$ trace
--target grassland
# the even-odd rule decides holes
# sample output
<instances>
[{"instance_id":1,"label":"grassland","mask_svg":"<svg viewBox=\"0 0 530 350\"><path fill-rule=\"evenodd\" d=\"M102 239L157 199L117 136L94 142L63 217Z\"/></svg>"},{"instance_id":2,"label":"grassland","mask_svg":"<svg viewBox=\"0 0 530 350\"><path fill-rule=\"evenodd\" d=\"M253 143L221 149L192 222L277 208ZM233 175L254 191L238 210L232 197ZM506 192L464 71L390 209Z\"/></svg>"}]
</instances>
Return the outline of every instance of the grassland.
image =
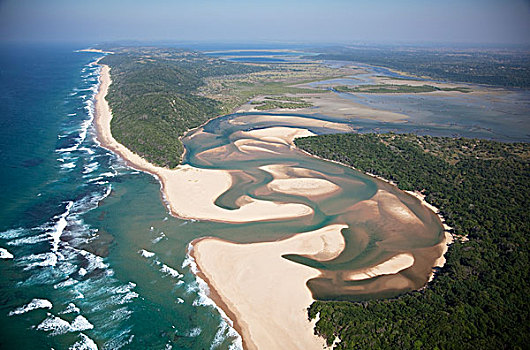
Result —
<instances>
[{"instance_id":1,"label":"grassland","mask_svg":"<svg viewBox=\"0 0 530 350\"><path fill-rule=\"evenodd\" d=\"M301 85L311 82L342 77L355 72L351 69L339 69L326 67L319 64L277 64L275 65L267 66L267 70L247 74L213 77L206 79L206 84L199 89L200 95L219 102L224 113L230 113L237 107L258 96L275 96L287 94L293 94L322 93L326 91L304 87L301 87ZM297 102L283 97L281 101L290 102ZM274 108L272 103L268 105Z\"/></svg>"}]
</instances>

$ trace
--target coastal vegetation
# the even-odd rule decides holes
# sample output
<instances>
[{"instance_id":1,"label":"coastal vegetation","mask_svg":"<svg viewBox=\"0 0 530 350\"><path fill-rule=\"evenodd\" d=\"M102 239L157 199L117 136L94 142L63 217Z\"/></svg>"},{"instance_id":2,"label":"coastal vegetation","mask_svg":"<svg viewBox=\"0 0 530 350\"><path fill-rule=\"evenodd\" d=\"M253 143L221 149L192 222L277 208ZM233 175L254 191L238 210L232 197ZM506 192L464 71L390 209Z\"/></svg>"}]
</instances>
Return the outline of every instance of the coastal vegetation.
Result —
<instances>
[{"instance_id":1,"label":"coastal vegetation","mask_svg":"<svg viewBox=\"0 0 530 350\"><path fill-rule=\"evenodd\" d=\"M425 76L441 80L492 85L506 87L517 87L526 88L530 87L530 61L528 51L518 50L482 49L478 50L419 48L405 47L351 47L332 47L320 50L322 54L305 57L308 59L350 61L385 67L409 73L418 76Z\"/></svg>"},{"instance_id":2,"label":"coastal vegetation","mask_svg":"<svg viewBox=\"0 0 530 350\"><path fill-rule=\"evenodd\" d=\"M265 99L258 101L252 101L251 104L255 106L254 108L258 110L285 109L290 109L307 108L312 106L312 104L299 97L265 97Z\"/></svg>"},{"instance_id":3,"label":"coastal vegetation","mask_svg":"<svg viewBox=\"0 0 530 350\"><path fill-rule=\"evenodd\" d=\"M200 95L217 101L221 103L221 108L224 113L231 113L236 108L259 96L267 96L272 100L278 100L280 95L291 94L305 94L326 93L327 90L313 89L302 85L312 82L336 78L354 74L357 70L349 68L337 68L327 67L320 64L304 64L290 63L288 64L282 64L268 65L266 70L252 73L227 76L219 76L206 79L206 85L200 88ZM289 99L298 97L285 97L281 96L281 101L292 102L300 102ZM270 105L273 108L286 108L284 107L274 107ZM297 106L292 108L302 108ZM267 106L263 109L269 109Z\"/></svg>"},{"instance_id":4,"label":"coastal vegetation","mask_svg":"<svg viewBox=\"0 0 530 350\"><path fill-rule=\"evenodd\" d=\"M362 85L355 87L337 86L332 89L339 92L356 93L418 93L433 92L442 91L449 92L454 91L458 92L467 93L471 91L471 89L464 87L457 87L453 88L443 87L438 87L430 85L421 85L415 86L411 85L389 84L380 84L376 85Z\"/></svg>"},{"instance_id":5,"label":"coastal vegetation","mask_svg":"<svg viewBox=\"0 0 530 350\"><path fill-rule=\"evenodd\" d=\"M136 48L112 48L115 53L102 59L100 63L110 65L112 82L107 97L113 116L111 127L114 138L132 151L156 165L173 168L178 164L184 148L179 139L186 131L199 125L221 113L221 105L218 101L198 95L198 89L205 84L205 78L263 71L263 67L228 62L208 57L202 54L174 49Z\"/></svg>"},{"instance_id":6,"label":"coastal vegetation","mask_svg":"<svg viewBox=\"0 0 530 350\"><path fill-rule=\"evenodd\" d=\"M427 201L440 209L448 224L454 228L455 241L446 255L447 261L434 280L421 290L405 294L393 300L375 300L359 303L322 301L314 302L307 311L310 319L319 318L314 333L324 337L330 346L338 336L337 349L526 349L530 340L529 266L530 202L530 146L526 143L503 143L486 140L391 134L350 134L324 135L296 140L296 145L304 150L321 157L341 162L397 182L400 189L422 191Z\"/></svg>"}]
</instances>

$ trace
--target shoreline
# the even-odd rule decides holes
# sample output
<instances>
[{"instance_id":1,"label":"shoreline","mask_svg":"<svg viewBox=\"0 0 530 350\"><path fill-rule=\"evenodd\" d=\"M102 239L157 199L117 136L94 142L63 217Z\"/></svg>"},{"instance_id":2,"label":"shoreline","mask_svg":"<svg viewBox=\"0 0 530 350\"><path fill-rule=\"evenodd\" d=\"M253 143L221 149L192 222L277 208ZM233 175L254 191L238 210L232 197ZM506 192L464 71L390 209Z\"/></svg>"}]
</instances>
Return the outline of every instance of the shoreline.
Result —
<instances>
[{"instance_id":1,"label":"shoreline","mask_svg":"<svg viewBox=\"0 0 530 350\"><path fill-rule=\"evenodd\" d=\"M157 178L161 185L161 197L172 216L183 219L197 219L197 217L183 215L174 209L170 197L169 189L172 179L168 177L169 172L176 171L186 166L179 166L176 170L172 170L155 166L116 141L111 134L110 123L113 115L105 98L111 83L110 68L106 65L100 64L101 57L94 63L101 66L98 90L95 99L95 108L94 123L98 140L101 146L118 155L129 166L140 171L145 172ZM241 322L240 318L224 300L222 295L215 286L215 282L198 268L197 276L205 281L209 288L210 297L219 308L225 312L226 316L232 323L234 329L240 334L245 349L249 348L252 339ZM204 237L189 243L193 246L189 253L198 265L200 260L194 248L201 242L205 242L213 238ZM439 244L444 244L445 248L439 260L440 264L433 267L442 267L445 260L444 256L448 246L448 237L454 238L445 230L445 239ZM424 205L434 212L442 223L446 222L436 209L423 199L410 193L408 194L415 197ZM222 222L235 222L228 220L220 220L206 216L200 219ZM395 183L361 171L363 173L394 185ZM243 222L263 220L263 217L252 217L251 219ZM310 323L305 316L302 320L313 328L314 324ZM190 130L198 129L207 122L218 117L216 116L197 127ZM345 164L325 159L354 169L359 170ZM312 157L321 158L297 148ZM297 234L286 240L297 237L302 234ZM284 217L296 217L299 215L288 215ZM277 242L264 242L263 244L273 244ZM225 170L225 175L231 176L229 172ZM434 277L434 269L429 281ZM258 206L256 212L261 211ZM303 288L307 288L304 283Z\"/></svg>"},{"instance_id":2,"label":"shoreline","mask_svg":"<svg viewBox=\"0 0 530 350\"><path fill-rule=\"evenodd\" d=\"M231 324L232 328L238 333L242 340L243 349L248 349L248 341L243 335L243 328L235 314L231 310L228 306L223 300L222 297L213 286L212 282L202 271L198 266L197 260L197 256L195 254L195 244L199 243L200 241L210 237L202 237L193 240L189 243L188 247L188 254L195 262L197 269L193 272L195 276L201 279L205 282L208 287L208 297L213 301L216 306L222 310L228 319Z\"/></svg>"}]
</instances>

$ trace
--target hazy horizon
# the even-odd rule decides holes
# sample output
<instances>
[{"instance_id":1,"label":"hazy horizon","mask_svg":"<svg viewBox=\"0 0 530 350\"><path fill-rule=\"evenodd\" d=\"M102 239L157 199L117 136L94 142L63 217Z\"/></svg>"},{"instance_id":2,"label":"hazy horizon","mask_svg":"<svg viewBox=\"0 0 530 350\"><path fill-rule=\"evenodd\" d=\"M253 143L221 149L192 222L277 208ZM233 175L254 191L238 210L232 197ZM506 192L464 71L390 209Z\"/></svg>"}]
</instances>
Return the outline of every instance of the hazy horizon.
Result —
<instances>
[{"instance_id":1,"label":"hazy horizon","mask_svg":"<svg viewBox=\"0 0 530 350\"><path fill-rule=\"evenodd\" d=\"M368 43L375 44L478 45L530 45L530 2L523 0L488 0L448 1L441 3L431 1L409 0L400 2L385 0L376 1L314 0L273 1L261 2L236 0L216 1L203 0L194 2L161 0L145 1L136 0L125 2L113 0L82 3L63 0L52 0L44 2L35 0L5 0L0 2L0 40L4 42L20 41L43 42L71 42L96 43L112 41L169 42L199 42L210 43L221 42L265 44L359 44Z\"/></svg>"}]
</instances>

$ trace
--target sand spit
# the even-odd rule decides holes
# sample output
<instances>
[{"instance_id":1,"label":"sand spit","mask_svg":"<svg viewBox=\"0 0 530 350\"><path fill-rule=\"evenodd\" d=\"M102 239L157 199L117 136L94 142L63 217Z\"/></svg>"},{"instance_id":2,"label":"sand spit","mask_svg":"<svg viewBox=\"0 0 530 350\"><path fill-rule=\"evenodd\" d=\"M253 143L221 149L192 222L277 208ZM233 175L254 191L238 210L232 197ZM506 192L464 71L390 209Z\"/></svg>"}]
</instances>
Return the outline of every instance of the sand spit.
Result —
<instances>
[{"instance_id":1,"label":"sand spit","mask_svg":"<svg viewBox=\"0 0 530 350\"><path fill-rule=\"evenodd\" d=\"M311 208L305 205L296 203L283 203L258 200L247 196L240 201L243 205L238 210L229 210L217 207L214 203L218 196L230 188L231 184L231 176L229 171L221 170L201 169L185 165L170 169L155 166L116 141L111 134L110 123L113 115L105 98L111 83L110 68L103 64L100 75L100 87L96 97L96 115L95 122L99 140L103 147L107 148L119 155L132 167L153 174L161 180L163 194L173 215L183 218L239 223L266 220L286 219L311 215L313 212ZM292 140L300 131L295 132L290 128L284 128L287 134L283 135L278 131L276 136L286 140Z\"/></svg>"},{"instance_id":2,"label":"sand spit","mask_svg":"<svg viewBox=\"0 0 530 350\"><path fill-rule=\"evenodd\" d=\"M301 128L312 128L310 127L326 128L338 131L346 132L353 131L352 127L346 124L339 123L323 120L293 116L277 115L247 115L247 116L236 118L230 121L231 124L236 125L251 123L269 122L284 123L291 125L295 125ZM303 135L307 137L312 135ZM285 128L289 130L293 128ZM300 135L295 137L301 137Z\"/></svg>"},{"instance_id":3,"label":"sand spit","mask_svg":"<svg viewBox=\"0 0 530 350\"><path fill-rule=\"evenodd\" d=\"M112 54L115 52L100 50L102 49L88 48L86 49L82 49L77 51L79 52L83 52L98 53L108 54Z\"/></svg>"},{"instance_id":4,"label":"sand spit","mask_svg":"<svg viewBox=\"0 0 530 350\"><path fill-rule=\"evenodd\" d=\"M309 256L322 260L328 260L338 256L346 244L340 231L348 225L334 224L315 231L298 234L290 238L274 242L246 244L237 244L214 238L199 239L194 245L193 254L199 268L211 287L220 298L230 315L234 315L237 326L241 332L247 349L324 349L324 339L315 336L313 332L314 322L307 322L307 308L313 301L312 295L306 285L307 280L321 275L318 270L283 259L282 254L297 254Z\"/></svg>"}]
</instances>

